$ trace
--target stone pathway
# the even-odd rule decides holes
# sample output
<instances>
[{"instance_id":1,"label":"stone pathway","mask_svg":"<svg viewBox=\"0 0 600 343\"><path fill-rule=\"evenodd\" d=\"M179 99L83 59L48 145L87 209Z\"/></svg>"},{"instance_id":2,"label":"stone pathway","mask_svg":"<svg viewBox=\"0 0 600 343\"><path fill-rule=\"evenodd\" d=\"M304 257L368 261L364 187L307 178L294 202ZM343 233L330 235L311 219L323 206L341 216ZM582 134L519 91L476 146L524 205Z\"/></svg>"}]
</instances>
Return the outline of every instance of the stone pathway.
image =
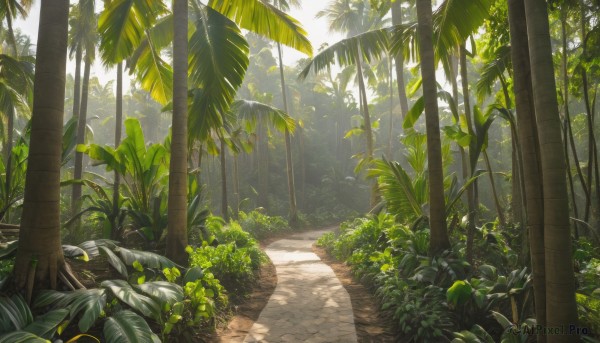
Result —
<instances>
[{"instance_id":1,"label":"stone pathway","mask_svg":"<svg viewBox=\"0 0 600 343\"><path fill-rule=\"evenodd\" d=\"M278 280L277 287L257 320L243 342L341 342L348 343L357 342L352 306L348 294L330 267L325 264L312 251L311 247L315 240L328 230L323 230L297 234L289 238L277 241L269 245L266 251L276 268Z\"/></svg>"}]
</instances>

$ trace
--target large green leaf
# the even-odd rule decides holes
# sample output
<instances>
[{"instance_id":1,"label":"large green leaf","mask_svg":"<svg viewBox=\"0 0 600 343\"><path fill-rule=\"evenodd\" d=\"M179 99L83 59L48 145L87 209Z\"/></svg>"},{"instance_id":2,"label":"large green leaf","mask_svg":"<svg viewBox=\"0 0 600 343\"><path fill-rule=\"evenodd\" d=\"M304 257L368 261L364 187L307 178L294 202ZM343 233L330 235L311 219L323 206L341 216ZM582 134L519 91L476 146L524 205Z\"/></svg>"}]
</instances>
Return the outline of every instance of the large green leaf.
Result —
<instances>
[{"instance_id":1,"label":"large green leaf","mask_svg":"<svg viewBox=\"0 0 600 343\"><path fill-rule=\"evenodd\" d=\"M194 12L194 22L196 29L189 41L189 49L190 57L189 64L190 74L192 102L189 108L189 124L190 138L194 138L204 141L210 130L221 127L223 123L223 113L227 112L235 97L237 90L242 84L249 62L248 55L250 47L236 24L211 8L196 8Z\"/></svg>"},{"instance_id":2,"label":"large green leaf","mask_svg":"<svg viewBox=\"0 0 600 343\"><path fill-rule=\"evenodd\" d=\"M100 254L99 247L101 246L105 246L111 249L116 249L118 242L116 241L105 239L99 239L97 240L92 240L81 243L77 246L83 249L87 252L88 256L92 258L97 256Z\"/></svg>"},{"instance_id":3,"label":"large green leaf","mask_svg":"<svg viewBox=\"0 0 600 343\"><path fill-rule=\"evenodd\" d=\"M121 259L109 248L105 246L99 246L100 251L105 255L108 259L109 264L113 267L122 275L126 278L128 277L127 267L125 265Z\"/></svg>"},{"instance_id":4,"label":"large green leaf","mask_svg":"<svg viewBox=\"0 0 600 343\"><path fill-rule=\"evenodd\" d=\"M42 338L36 335L29 332L23 331L16 331L0 336L0 343L13 343L17 342L22 343L50 343L51 341Z\"/></svg>"},{"instance_id":5,"label":"large green leaf","mask_svg":"<svg viewBox=\"0 0 600 343\"><path fill-rule=\"evenodd\" d=\"M142 251L130 249L120 247L115 250L120 255L125 264L132 266L135 261L137 261L143 265L147 267L161 270L165 268L171 268L177 266L174 262L167 258L161 255L151 252Z\"/></svg>"},{"instance_id":6,"label":"large green leaf","mask_svg":"<svg viewBox=\"0 0 600 343\"><path fill-rule=\"evenodd\" d=\"M36 318L34 322L26 326L23 330L44 338L51 339L56 331L58 327L69 313L69 310L65 309L57 309L46 313Z\"/></svg>"},{"instance_id":7,"label":"large green leaf","mask_svg":"<svg viewBox=\"0 0 600 343\"><path fill-rule=\"evenodd\" d=\"M156 302L151 298L136 292L129 283L123 280L106 280L101 283L101 287L109 289L117 298L125 303L135 310L144 315L156 319L160 318L161 309L157 302Z\"/></svg>"},{"instance_id":8,"label":"large green leaf","mask_svg":"<svg viewBox=\"0 0 600 343\"><path fill-rule=\"evenodd\" d=\"M177 302L182 301L184 296L182 287L176 284L164 281L156 281L152 282L148 282L138 285L136 285L133 287L148 295L156 301L160 303L168 303L170 306Z\"/></svg>"},{"instance_id":9,"label":"large green leaf","mask_svg":"<svg viewBox=\"0 0 600 343\"><path fill-rule=\"evenodd\" d=\"M65 308L69 310L69 316L72 321L80 312L84 312L78 322L79 331L83 332L87 332L95 323L105 308L107 300L107 294L106 289L90 289L78 290L71 292L61 292L50 290L41 292L36 298L34 304L34 308L43 308L49 306L56 308Z\"/></svg>"},{"instance_id":10,"label":"large green leaf","mask_svg":"<svg viewBox=\"0 0 600 343\"><path fill-rule=\"evenodd\" d=\"M167 62L162 59L159 48L155 47L150 37L146 47L137 57L136 64L130 66L137 76L141 83L142 88L150 93L153 99L163 105L168 103L172 97L173 91L173 72L171 66Z\"/></svg>"},{"instance_id":11,"label":"large green leaf","mask_svg":"<svg viewBox=\"0 0 600 343\"><path fill-rule=\"evenodd\" d=\"M468 281L458 280L446 291L446 296L448 303L455 306L459 306L463 304L471 297L472 287Z\"/></svg>"},{"instance_id":12,"label":"large green leaf","mask_svg":"<svg viewBox=\"0 0 600 343\"><path fill-rule=\"evenodd\" d=\"M98 23L98 31L101 37L100 48L104 63L109 65L120 62L131 56L142 41L145 35L146 30L152 26L158 16L166 11L165 4L159 0L113 0L106 1L104 9L100 15Z\"/></svg>"},{"instance_id":13,"label":"large green leaf","mask_svg":"<svg viewBox=\"0 0 600 343\"><path fill-rule=\"evenodd\" d=\"M312 47L306 32L301 26L299 22L275 7L265 0L210 0L208 5L237 23L241 28L257 33L275 41L293 48L310 56L312 55Z\"/></svg>"},{"instance_id":14,"label":"large green leaf","mask_svg":"<svg viewBox=\"0 0 600 343\"><path fill-rule=\"evenodd\" d=\"M403 129L408 129L413 127L420 117L424 110L425 106L424 99L421 95L414 103L407 113L404 119L403 125Z\"/></svg>"},{"instance_id":15,"label":"large green leaf","mask_svg":"<svg viewBox=\"0 0 600 343\"><path fill-rule=\"evenodd\" d=\"M157 338L150 328L147 322L142 317L131 311L127 310L123 310L108 317L104 325L103 332L107 343L144 343L157 342Z\"/></svg>"},{"instance_id":16,"label":"large green leaf","mask_svg":"<svg viewBox=\"0 0 600 343\"><path fill-rule=\"evenodd\" d=\"M30 308L20 294L16 294L10 297L0 296L0 332L7 332L15 330L21 330L33 321L33 317Z\"/></svg>"}]
</instances>

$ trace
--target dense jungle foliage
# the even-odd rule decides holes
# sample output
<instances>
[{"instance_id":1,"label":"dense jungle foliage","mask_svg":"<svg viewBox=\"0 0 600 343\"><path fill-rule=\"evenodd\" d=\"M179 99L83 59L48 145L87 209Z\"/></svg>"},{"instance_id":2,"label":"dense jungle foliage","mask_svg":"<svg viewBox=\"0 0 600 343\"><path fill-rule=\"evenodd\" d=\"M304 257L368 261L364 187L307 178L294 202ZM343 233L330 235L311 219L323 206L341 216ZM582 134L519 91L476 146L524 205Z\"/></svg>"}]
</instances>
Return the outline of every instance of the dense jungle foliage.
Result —
<instances>
[{"instance_id":1,"label":"dense jungle foliage","mask_svg":"<svg viewBox=\"0 0 600 343\"><path fill-rule=\"evenodd\" d=\"M317 242L333 257L348 264L393 319L400 342L598 342L600 335L600 171L596 136L600 69L600 2L596 0L334 0L317 4L295 0L109 0L5 0L0 7L0 342L86 341L121 342L200 341L228 316L259 280L259 271L266 258L258 243L303 229L340 225ZM27 24L38 27L37 44L23 30ZM314 12L313 22L299 22L294 16ZM25 21L34 11L40 14L34 25ZM310 41L328 35L321 47Z\"/></svg>"}]
</instances>

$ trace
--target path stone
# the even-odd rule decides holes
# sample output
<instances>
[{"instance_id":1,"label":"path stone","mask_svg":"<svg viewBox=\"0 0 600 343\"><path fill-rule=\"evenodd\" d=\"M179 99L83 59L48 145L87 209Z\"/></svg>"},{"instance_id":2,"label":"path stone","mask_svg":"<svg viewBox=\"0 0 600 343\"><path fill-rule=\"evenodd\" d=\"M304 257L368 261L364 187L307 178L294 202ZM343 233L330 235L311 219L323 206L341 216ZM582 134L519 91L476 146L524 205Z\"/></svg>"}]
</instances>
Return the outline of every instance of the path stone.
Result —
<instances>
[{"instance_id":1,"label":"path stone","mask_svg":"<svg viewBox=\"0 0 600 343\"><path fill-rule=\"evenodd\" d=\"M323 263L312 251L311 247L315 240L328 230L323 230L296 234L290 238L274 242L265 249L276 268L278 283L274 292L244 341L248 343L263 342L277 343L282 342L339 342L348 343L357 342L352 306L348 294L330 267Z\"/></svg>"}]
</instances>

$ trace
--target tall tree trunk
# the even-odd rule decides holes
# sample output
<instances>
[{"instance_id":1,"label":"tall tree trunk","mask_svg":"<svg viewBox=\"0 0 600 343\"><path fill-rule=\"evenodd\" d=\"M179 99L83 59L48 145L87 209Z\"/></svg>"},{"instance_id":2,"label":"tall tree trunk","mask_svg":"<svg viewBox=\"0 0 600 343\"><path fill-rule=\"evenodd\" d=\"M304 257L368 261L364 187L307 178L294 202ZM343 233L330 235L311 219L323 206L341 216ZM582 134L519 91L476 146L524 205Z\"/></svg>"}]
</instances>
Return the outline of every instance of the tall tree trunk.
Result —
<instances>
[{"instance_id":1,"label":"tall tree trunk","mask_svg":"<svg viewBox=\"0 0 600 343\"><path fill-rule=\"evenodd\" d=\"M235 204L234 207L234 218L236 219L238 218L240 203L240 193L239 176L238 157L237 153L233 153L233 191Z\"/></svg>"},{"instance_id":2,"label":"tall tree trunk","mask_svg":"<svg viewBox=\"0 0 600 343\"><path fill-rule=\"evenodd\" d=\"M546 320L549 327L576 325L578 318L575 297L575 281L572 260L571 241L568 209L568 198L566 180L565 158L562 147L562 140L554 75L547 9L545 0L527 0L525 6L528 37L536 37L529 40L529 47L534 106L539 130L540 153L542 170L544 221L544 235L546 282ZM573 337L558 335L547 335L547 342L571 342L578 341Z\"/></svg>"},{"instance_id":3,"label":"tall tree trunk","mask_svg":"<svg viewBox=\"0 0 600 343\"><path fill-rule=\"evenodd\" d=\"M117 65L116 99L115 135L114 139L115 145L116 149L120 144L122 136L123 108L123 63L119 62ZM119 232L118 223L120 188L120 174L116 171L114 172L113 195L113 216L111 238L117 239L117 233Z\"/></svg>"},{"instance_id":4,"label":"tall tree trunk","mask_svg":"<svg viewBox=\"0 0 600 343\"><path fill-rule=\"evenodd\" d=\"M584 221L589 222L589 218L591 213L591 200L592 186L594 174L593 170L594 166L593 162L597 151L593 126L593 113L589 96L589 86L586 68L580 68L580 73L581 73L584 102L586 113L586 120L588 131L588 158L587 181L586 199ZM587 31L587 23L585 9L585 3L583 0L579 0L580 14L580 24L582 47L582 57L587 55L586 41ZM599 183L597 179L595 183Z\"/></svg>"},{"instance_id":5,"label":"tall tree trunk","mask_svg":"<svg viewBox=\"0 0 600 343\"><path fill-rule=\"evenodd\" d=\"M355 54L357 73L359 85L359 94L362 104L362 110L366 143L365 159L368 166L373 159L374 149L373 135L366 91L362 69L361 57L358 49L355 49ZM373 208L377 202L377 191L378 187L376 181L373 181L371 186L370 201L370 207Z\"/></svg>"},{"instance_id":6,"label":"tall tree trunk","mask_svg":"<svg viewBox=\"0 0 600 343\"><path fill-rule=\"evenodd\" d=\"M389 160L394 160L393 153L393 144L394 138L393 131L394 127L393 112L394 108L393 83L392 68L393 70L393 63L391 55L388 55L388 59L389 73L388 77L389 95L390 99L389 100L389 107L390 113L389 111L388 145L388 149L387 154Z\"/></svg>"},{"instance_id":7,"label":"tall tree trunk","mask_svg":"<svg viewBox=\"0 0 600 343\"><path fill-rule=\"evenodd\" d=\"M286 129L284 133L286 156L286 168L288 184L289 202L289 216L288 221L292 227L296 226L298 223L297 207L296 202L295 187L291 143L290 132ZM288 105L287 95L282 56L281 44L277 42L280 74L280 80L281 84L284 109L289 116L290 114L290 109Z\"/></svg>"},{"instance_id":8,"label":"tall tree trunk","mask_svg":"<svg viewBox=\"0 0 600 343\"><path fill-rule=\"evenodd\" d=\"M7 130L6 145L4 146L5 170L5 204L9 203L11 194L12 172L12 154L14 135L14 126L15 112L13 108L7 115ZM7 221L10 214L10 207L7 207L5 214Z\"/></svg>"},{"instance_id":9,"label":"tall tree trunk","mask_svg":"<svg viewBox=\"0 0 600 343\"><path fill-rule=\"evenodd\" d=\"M511 56L514 72L514 82L515 104L517 113L519 141L521 146L523 167L523 175L521 175L526 186L524 196L527 209L527 217L523 220L529 232L531 261L532 267L536 318L539 325L546 326L546 284L544 244L544 215L542 177L539 148L538 131L535 116L528 44L528 36L524 0L508 0L508 9L511 43ZM545 335L538 335L538 342L545 342Z\"/></svg>"},{"instance_id":10,"label":"tall tree trunk","mask_svg":"<svg viewBox=\"0 0 600 343\"><path fill-rule=\"evenodd\" d=\"M475 191L476 187L475 182L467 188L467 196L468 212L467 216L468 220L467 227L466 257L468 262L473 264L473 248L475 232L475 226L477 206L475 196ZM463 94L464 108L468 134L474 135L470 103L470 97L468 81L468 77L466 55L466 50L464 45L459 46L459 58L461 74L461 81ZM471 178L475 170L477 162L470 158L469 159L469 166L467 178ZM473 156L476 152L471 150L471 146L469 149L469 156Z\"/></svg>"},{"instance_id":11,"label":"tall tree trunk","mask_svg":"<svg viewBox=\"0 0 600 343\"><path fill-rule=\"evenodd\" d=\"M443 251L450 248L450 244L447 233L445 211L442 158L437 98L436 71L434 58L432 20L432 7L431 0L419 0L416 5L418 20L417 32L419 36L419 52L421 63L421 71L423 83L423 94L425 102L425 112L428 158L429 198L430 206L429 221L431 233L430 250L430 255L434 256L439 254Z\"/></svg>"},{"instance_id":12,"label":"tall tree trunk","mask_svg":"<svg viewBox=\"0 0 600 343\"><path fill-rule=\"evenodd\" d=\"M75 64L74 87L73 101L72 118L78 118L80 109L81 83L81 65L83 56L83 50L81 44L78 44L77 49L76 47Z\"/></svg>"},{"instance_id":13,"label":"tall tree trunk","mask_svg":"<svg viewBox=\"0 0 600 343\"><path fill-rule=\"evenodd\" d=\"M188 55L188 2L184 0L173 0L174 31L173 48L173 108L171 154L169 177L168 212L168 231L166 241L166 256L179 264L187 265L187 255L185 251L187 244L187 153L188 149L187 114L187 102L188 98L187 89Z\"/></svg>"},{"instance_id":14,"label":"tall tree trunk","mask_svg":"<svg viewBox=\"0 0 600 343\"><path fill-rule=\"evenodd\" d=\"M87 111L91 62L88 57L88 53L86 52L84 71L82 86L82 92L80 108L77 123L77 130L76 141L78 145L85 143L85 139L87 115ZM71 212L73 216L78 212L81 206L80 201L82 194L82 185L75 183L72 187ZM76 151L73 178L77 180L82 179L83 169L83 153ZM74 225L74 232L78 233L80 224L78 220Z\"/></svg>"},{"instance_id":15,"label":"tall tree trunk","mask_svg":"<svg viewBox=\"0 0 600 343\"><path fill-rule=\"evenodd\" d=\"M268 134L265 125L262 121L259 121L257 128L257 137L258 141L257 148L258 181L259 185L258 198L258 206L268 210L268 139Z\"/></svg>"},{"instance_id":16,"label":"tall tree trunk","mask_svg":"<svg viewBox=\"0 0 600 343\"><path fill-rule=\"evenodd\" d=\"M220 158L221 180L221 210L223 218L227 223L229 220L228 203L227 194L227 184L226 161L226 156L225 154L226 150L226 146L224 138L220 138Z\"/></svg>"},{"instance_id":17,"label":"tall tree trunk","mask_svg":"<svg viewBox=\"0 0 600 343\"><path fill-rule=\"evenodd\" d=\"M565 123L564 133L565 145L565 152L567 167L567 172L571 190L574 214L574 218L579 218L578 210L576 200L576 194L572 178L568 151L568 147L570 144L574 161L574 162L586 199L586 204L591 203L590 200L591 195L589 193L580 164L572 131L569 106L569 78L568 71L567 40L568 42L566 22L567 16L567 12L566 8L562 8L560 22L561 20L562 48L562 61L561 65L562 69L563 93L563 111ZM576 221L574 235L577 237L579 233L579 225Z\"/></svg>"},{"instance_id":18,"label":"tall tree trunk","mask_svg":"<svg viewBox=\"0 0 600 343\"><path fill-rule=\"evenodd\" d=\"M60 176L66 69L69 1L65 0L41 1L36 60L33 109L31 123L30 149L27 172L19 243L14 269L16 287L27 288L27 298L31 300L31 292L35 284L37 288L56 287L58 274L64 266L64 258L61 245L60 226Z\"/></svg>"},{"instance_id":19,"label":"tall tree trunk","mask_svg":"<svg viewBox=\"0 0 600 343\"><path fill-rule=\"evenodd\" d=\"M494 202L497 211L499 222L501 227L506 227L506 222L503 210L500 204L498 193L496 187L492 169L489 157L486 151L484 149L483 153L484 159L489 176L493 194Z\"/></svg>"},{"instance_id":20,"label":"tall tree trunk","mask_svg":"<svg viewBox=\"0 0 600 343\"><path fill-rule=\"evenodd\" d=\"M408 110L408 102L406 92L404 76L403 70L404 66L404 58L403 53L401 50L395 57L395 67L396 77L400 102L401 114L403 120ZM392 21L393 25L401 25L403 20L402 15L402 0L397 0L392 2L391 6L392 12Z\"/></svg>"}]
</instances>

